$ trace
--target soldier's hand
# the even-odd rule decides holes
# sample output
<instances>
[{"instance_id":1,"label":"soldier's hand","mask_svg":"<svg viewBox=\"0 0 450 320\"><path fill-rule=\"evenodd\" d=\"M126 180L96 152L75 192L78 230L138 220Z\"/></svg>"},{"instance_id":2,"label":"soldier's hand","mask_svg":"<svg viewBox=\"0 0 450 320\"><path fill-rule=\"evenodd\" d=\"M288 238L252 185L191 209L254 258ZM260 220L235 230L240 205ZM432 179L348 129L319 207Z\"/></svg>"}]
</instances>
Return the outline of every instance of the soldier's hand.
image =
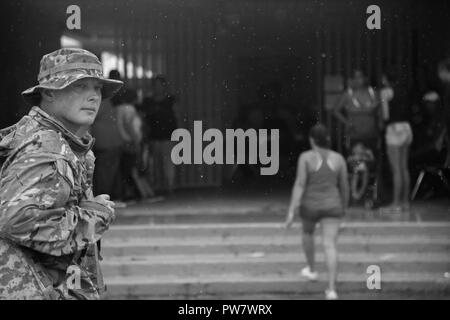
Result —
<instances>
[{"instance_id":1,"label":"soldier's hand","mask_svg":"<svg viewBox=\"0 0 450 320\"><path fill-rule=\"evenodd\" d=\"M93 200L106 206L109 208L114 212L115 204L114 202L110 200L110 196L106 194L99 194L101 195L97 195Z\"/></svg>"}]
</instances>

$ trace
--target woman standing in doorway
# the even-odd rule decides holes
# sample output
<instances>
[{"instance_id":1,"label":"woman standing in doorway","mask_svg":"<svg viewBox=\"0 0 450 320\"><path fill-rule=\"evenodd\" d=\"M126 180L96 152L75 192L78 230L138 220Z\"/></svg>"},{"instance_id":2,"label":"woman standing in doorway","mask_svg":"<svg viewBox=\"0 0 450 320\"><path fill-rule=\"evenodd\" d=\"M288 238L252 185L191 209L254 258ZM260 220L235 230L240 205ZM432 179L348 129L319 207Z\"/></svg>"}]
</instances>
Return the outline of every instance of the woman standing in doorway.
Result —
<instances>
[{"instance_id":1,"label":"woman standing in doorway","mask_svg":"<svg viewBox=\"0 0 450 320\"><path fill-rule=\"evenodd\" d=\"M346 162L343 156L329 149L329 137L327 129L322 124L318 124L310 130L309 138L311 146L311 150L305 152L300 155L298 162L297 175L293 190L285 227L289 228L293 221L296 209L300 208L300 215L302 219L303 233L302 242L308 265L301 270L301 275L313 281L318 279L318 274L315 270L315 258L314 233L316 224L320 222L322 227L323 245L329 275L328 288L325 292L326 299L338 299L335 286L337 275L337 252L336 245L341 219L344 215L349 200L349 191Z\"/></svg>"},{"instance_id":2,"label":"woman standing in doorway","mask_svg":"<svg viewBox=\"0 0 450 320\"><path fill-rule=\"evenodd\" d=\"M334 108L334 114L337 119L345 125L345 147L348 153L356 143L362 143L365 147L371 149L373 153L377 150L380 127L380 121L379 102L375 90L369 85L366 77L363 71L356 69L353 73L348 89L341 97Z\"/></svg>"},{"instance_id":3,"label":"woman standing in doorway","mask_svg":"<svg viewBox=\"0 0 450 320\"><path fill-rule=\"evenodd\" d=\"M173 131L178 128L177 118L174 110L175 102L175 97L168 92L168 82L163 76L159 75L154 78L152 82L153 90L153 95L143 100L143 108L142 112L147 131L146 138L147 142L150 143L152 151L155 157L156 173L162 173L163 175L159 177L163 183L163 190L170 195L174 192L175 176L175 166L171 159L171 152L173 144L171 140L171 136Z\"/></svg>"},{"instance_id":4,"label":"woman standing in doorway","mask_svg":"<svg viewBox=\"0 0 450 320\"><path fill-rule=\"evenodd\" d=\"M383 88L380 93L383 113L383 117L387 125L385 137L387 152L393 178L393 201L391 206L386 210L392 213L399 213L403 211L409 211L410 205L409 197L410 189L409 159L409 149L413 139L412 129L409 122L410 104L405 80L400 80L391 72L386 72L382 77L382 82Z\"/></svg>"}]
</instances>

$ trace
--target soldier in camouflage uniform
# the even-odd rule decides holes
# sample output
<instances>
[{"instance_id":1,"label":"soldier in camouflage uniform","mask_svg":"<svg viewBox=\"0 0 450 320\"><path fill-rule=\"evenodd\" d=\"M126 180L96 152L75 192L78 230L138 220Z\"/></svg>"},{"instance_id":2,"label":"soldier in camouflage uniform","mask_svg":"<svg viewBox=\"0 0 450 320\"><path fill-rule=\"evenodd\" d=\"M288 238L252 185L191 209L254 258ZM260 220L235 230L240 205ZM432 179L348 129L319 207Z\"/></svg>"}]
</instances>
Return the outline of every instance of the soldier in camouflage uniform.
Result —
<instances>
[{"instance_id":1,"label":"soldier in camouflage uniform","mask_svg":"<svg viewBox=\"0 0 450 320\"><path fill-rule=\"evenodd\" d=\"M23 92L23 98L33 106L30 112L14 125L0 131L0 245L0 299L99 299L105 288L99 264L98 242L114 219L114 204L107 195L94 196L92 192L92 181L95 159L91 150L94 140L87 130L94 120L102 99L112 96L122 85L121 81L105 79L102 74L102 65L95 55L84 49L59 49L42 57L38 79L39 84Z\"/></svg>"}]
</instances>

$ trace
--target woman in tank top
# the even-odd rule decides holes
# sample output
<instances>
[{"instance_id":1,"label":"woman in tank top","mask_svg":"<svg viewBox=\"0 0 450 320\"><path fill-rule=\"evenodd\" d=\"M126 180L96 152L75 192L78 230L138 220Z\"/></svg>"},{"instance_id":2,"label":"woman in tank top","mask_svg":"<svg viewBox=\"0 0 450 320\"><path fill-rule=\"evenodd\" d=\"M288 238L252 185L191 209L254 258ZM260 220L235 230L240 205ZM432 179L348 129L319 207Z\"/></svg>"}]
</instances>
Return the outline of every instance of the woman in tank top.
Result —
<instances>
[{"instance_id":1,"label":"woman in tank top","mask_svg":"<svg viewBox=\"0 0 450 320\"><path fill-rule=\"evenodd\" d=\"M339 121L345 125L345 146L349 151L355 143L362 143L373 151L376 147L379 133L381 120L380 115L379 100L375 91L372 87L368 85L366 77L362 70L354 70L350 85L348 89L341 97L334 108L334 114Z\"/></svg>"},{"instance_id":2,"label":"woman in tank top","mask_svg":"<svg viewBox=\"0 0 450 320\"><path fill-rule=\"evenodd\" d=\"M301 275L311 280L317 280L319 274L315 271L314 248L314 233L316 224L320 222L322 227L323 246L329 275L328 288L325 292L326 299L337 299L335 284L337 275L337 258L336 243L341 219L344 215L349 200L349 191L346 162L343 156L329 149L329 137L326 127L319 123L310 130L310 139L311 149L301 154L298 161L297 175L293 190L285 227L289 228L293 221L296 209L300 208L300 215L302 220L303 232L302 242L308 265L301 270Z\"/></svg>"}]
</instances>

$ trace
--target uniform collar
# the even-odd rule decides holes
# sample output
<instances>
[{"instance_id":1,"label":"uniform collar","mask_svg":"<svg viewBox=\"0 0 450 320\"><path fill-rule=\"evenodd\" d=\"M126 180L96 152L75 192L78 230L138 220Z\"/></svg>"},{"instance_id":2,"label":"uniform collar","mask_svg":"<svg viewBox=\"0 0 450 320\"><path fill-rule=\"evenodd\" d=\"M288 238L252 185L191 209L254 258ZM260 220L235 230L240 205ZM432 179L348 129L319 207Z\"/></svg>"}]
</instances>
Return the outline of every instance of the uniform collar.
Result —
<instances>
[{"instance_id":1,"label":"uniform collar","mask_svg":"<svg viewBox=\"0 0 450 320\"><path fill-rule=\"evenodd\" d=\"M38 122L45 127L56 131L62 134L62 135L68 142L71 147L75 152L86 153L91 150L95 140L88 132L81 138L77 136L67 129L65 127L62 122L61 122L47 113L37 106L33 106L29 113L29 116L34 119Z\"/></svg>"}]
</instances>

